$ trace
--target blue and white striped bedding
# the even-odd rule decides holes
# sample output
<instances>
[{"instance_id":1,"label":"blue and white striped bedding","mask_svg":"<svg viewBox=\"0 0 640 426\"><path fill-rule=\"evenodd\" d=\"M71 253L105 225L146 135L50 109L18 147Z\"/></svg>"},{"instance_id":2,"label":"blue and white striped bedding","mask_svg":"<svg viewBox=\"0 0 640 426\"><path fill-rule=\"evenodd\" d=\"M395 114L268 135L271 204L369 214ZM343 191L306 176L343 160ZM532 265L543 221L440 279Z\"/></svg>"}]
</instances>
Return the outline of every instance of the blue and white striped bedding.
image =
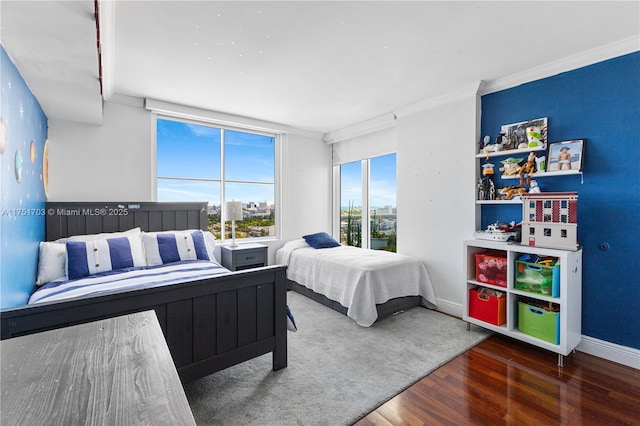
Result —
<instances>
[{"instance_id":1,"label":"blue and white striped bedding","mask_svg":"<svg viewBox=\"0 0 640 426\"><path fill-rule=\"evenodd\" d=\"M90 295L96 295L126 290L131 290L192 281L209 278L231 272L215 262L200 260L190 260L155 266L133 267L103 272L79 279L54 281L42 286L31 295L28 304L56 301Z\"/></svg>"}]
</instances>

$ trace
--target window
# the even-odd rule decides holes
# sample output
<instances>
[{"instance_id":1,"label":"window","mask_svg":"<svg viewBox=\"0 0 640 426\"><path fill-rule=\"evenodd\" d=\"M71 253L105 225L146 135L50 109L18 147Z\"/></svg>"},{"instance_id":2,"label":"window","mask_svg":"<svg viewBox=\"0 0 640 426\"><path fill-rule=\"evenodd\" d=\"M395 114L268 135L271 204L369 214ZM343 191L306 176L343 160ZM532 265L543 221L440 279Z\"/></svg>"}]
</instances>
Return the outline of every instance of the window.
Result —
<instances>
[{"instance_id":1,"label":"window","mask_svg":"<svg viewBox=\"0 0 640 426\"><path fill-rule=\"evenodd\" d=\"M158 117L156 123L157 163L157 201L206 201L208 205L209 229L220 240L231 239L231 222L226 222L223 208L225 201L241 201L243 206L243 221L236 221L236 238L276 237L276 190L275 179L276 135L214 126L214 125Z\"/></svg>"},{"instance_id":2,"label":"window","mask_svg":"<svg viewBox=\"0 0 640 426\"><path fill-rule=\"evenodd\" d=\"M396 252L397 223L396 208L396 154L391 154L338 165L339 177L340 207L339 211L340 235L340 243L347 245Z\"/></svg>"},{"instance_id":3,"label":"window","mask_svg":"<svg viewBox=\"0 0 640 426\"><path fill-rule=\"evenodd\" d=\"M340 240L341 244L351 246L362 247L362 165L360 161L344 164L340 166L340 192L341 196L340 209Z\"/></svg>"}]
</instances>

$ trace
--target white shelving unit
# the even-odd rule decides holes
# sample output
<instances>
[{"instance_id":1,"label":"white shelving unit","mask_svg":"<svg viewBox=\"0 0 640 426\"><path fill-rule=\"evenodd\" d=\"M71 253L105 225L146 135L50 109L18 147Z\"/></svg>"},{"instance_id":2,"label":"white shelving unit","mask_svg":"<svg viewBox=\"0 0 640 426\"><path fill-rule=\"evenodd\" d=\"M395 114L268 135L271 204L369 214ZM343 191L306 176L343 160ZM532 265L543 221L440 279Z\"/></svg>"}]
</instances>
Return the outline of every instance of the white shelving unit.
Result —
<instances>
[{"instance_id":1,"label":"white shelving unit","mask_svg":"<svg viewBox=\"0 0 640 426\"><path fill-rule=\"evenodd\" d=\"M463 319L468 322L482 327L552 351L558 353L558 365L563 366L563 357L573 351L580 342L581 338L582 274L582 250L572 251L528 246L517 243L508 243L480 240L466 240L464 244L464 259L465 265L463 309ZM515 261L523 254L532 254L540 256L550 256L558 258L560 267L559 297L552 297L515 289ZM556 303L560 308L559 344L553 344L524 333L518 331L518 300L523 297ZM506 293L506 324L497 326L469 316L469 289L475 287L485 287L501 291ZM476 280L475 254L484 252L488 250L502 252L507 260L507 288L488 284Z\"/></svg>"},{"instance_id":2,"label":"white shelving unit","mask_svg":"<svg viewBox=\"0 0 640 426\"><path fill-rule=\"evenodd\" d=\"M490 152L486 155L484 152L476 154L476 158L496 157L499 156L512 156L521 154L525 154L527 155L531 152L545 151L546 148L525 148L523 149L502 150L495 152Z\"/></svg>"}]
</instances>

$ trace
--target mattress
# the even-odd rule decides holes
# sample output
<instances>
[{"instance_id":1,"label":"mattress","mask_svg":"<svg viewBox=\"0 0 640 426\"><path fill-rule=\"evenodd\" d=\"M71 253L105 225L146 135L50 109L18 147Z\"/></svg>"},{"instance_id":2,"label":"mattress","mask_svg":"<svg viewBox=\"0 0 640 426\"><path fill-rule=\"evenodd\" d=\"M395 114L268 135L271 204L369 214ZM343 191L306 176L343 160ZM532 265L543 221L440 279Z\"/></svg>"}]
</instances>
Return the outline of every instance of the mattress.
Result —
<instances>
[{"instance_id":1,"label":"mattress","mask_svg":"<svg viewBox=\"0 0 640 426\"><path fill-rule=\"evenodd\" d=\"M29 304L57 301L80 297L147 288L156 286L167 285L189 282L209 278L231 272L215 262L199 260L194 261L183 261L157 266L133 267L104 272L78 279L53 281L37 289L30 297Z\"/></svg>"},{"instance_id":2,"label":"mattress","mask_svg":"<svg viewBox=\"0 0 640 426\"><path fill-rule=\"evenodd\" d=\"M344 246L320 249L314 249L302 239L286 243L276 254L276 263L287 265L287 278L338 303L347 309L347 315L360 325L366 327L372 325L378 318L377 306L394 299L409 296L419 296L421 305L431 308L436 308L436 296L427 269L420 260L402 254Z\"/></svg>"}]
</instances>

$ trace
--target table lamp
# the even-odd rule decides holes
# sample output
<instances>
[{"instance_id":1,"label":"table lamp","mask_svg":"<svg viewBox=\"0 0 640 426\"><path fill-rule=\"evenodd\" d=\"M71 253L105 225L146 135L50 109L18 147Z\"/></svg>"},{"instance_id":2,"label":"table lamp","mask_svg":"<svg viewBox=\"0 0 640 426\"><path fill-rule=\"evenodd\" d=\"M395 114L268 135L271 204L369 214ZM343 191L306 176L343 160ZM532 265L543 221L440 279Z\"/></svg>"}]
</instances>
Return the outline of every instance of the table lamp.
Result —
<instances>
[{"instance_id":1,"label":"table lamp","mask_svg":"<svg viewBox=\"0 0 640 426\"><path fill-rule=\"evenodd\" d=\"M225 205L226 220L232 222L232 241L230 246L234 247L238 245L235 240L235 220L243 220L242 209L242 202L238 201L227 201Z\"/></svg>"}]
</instances>

